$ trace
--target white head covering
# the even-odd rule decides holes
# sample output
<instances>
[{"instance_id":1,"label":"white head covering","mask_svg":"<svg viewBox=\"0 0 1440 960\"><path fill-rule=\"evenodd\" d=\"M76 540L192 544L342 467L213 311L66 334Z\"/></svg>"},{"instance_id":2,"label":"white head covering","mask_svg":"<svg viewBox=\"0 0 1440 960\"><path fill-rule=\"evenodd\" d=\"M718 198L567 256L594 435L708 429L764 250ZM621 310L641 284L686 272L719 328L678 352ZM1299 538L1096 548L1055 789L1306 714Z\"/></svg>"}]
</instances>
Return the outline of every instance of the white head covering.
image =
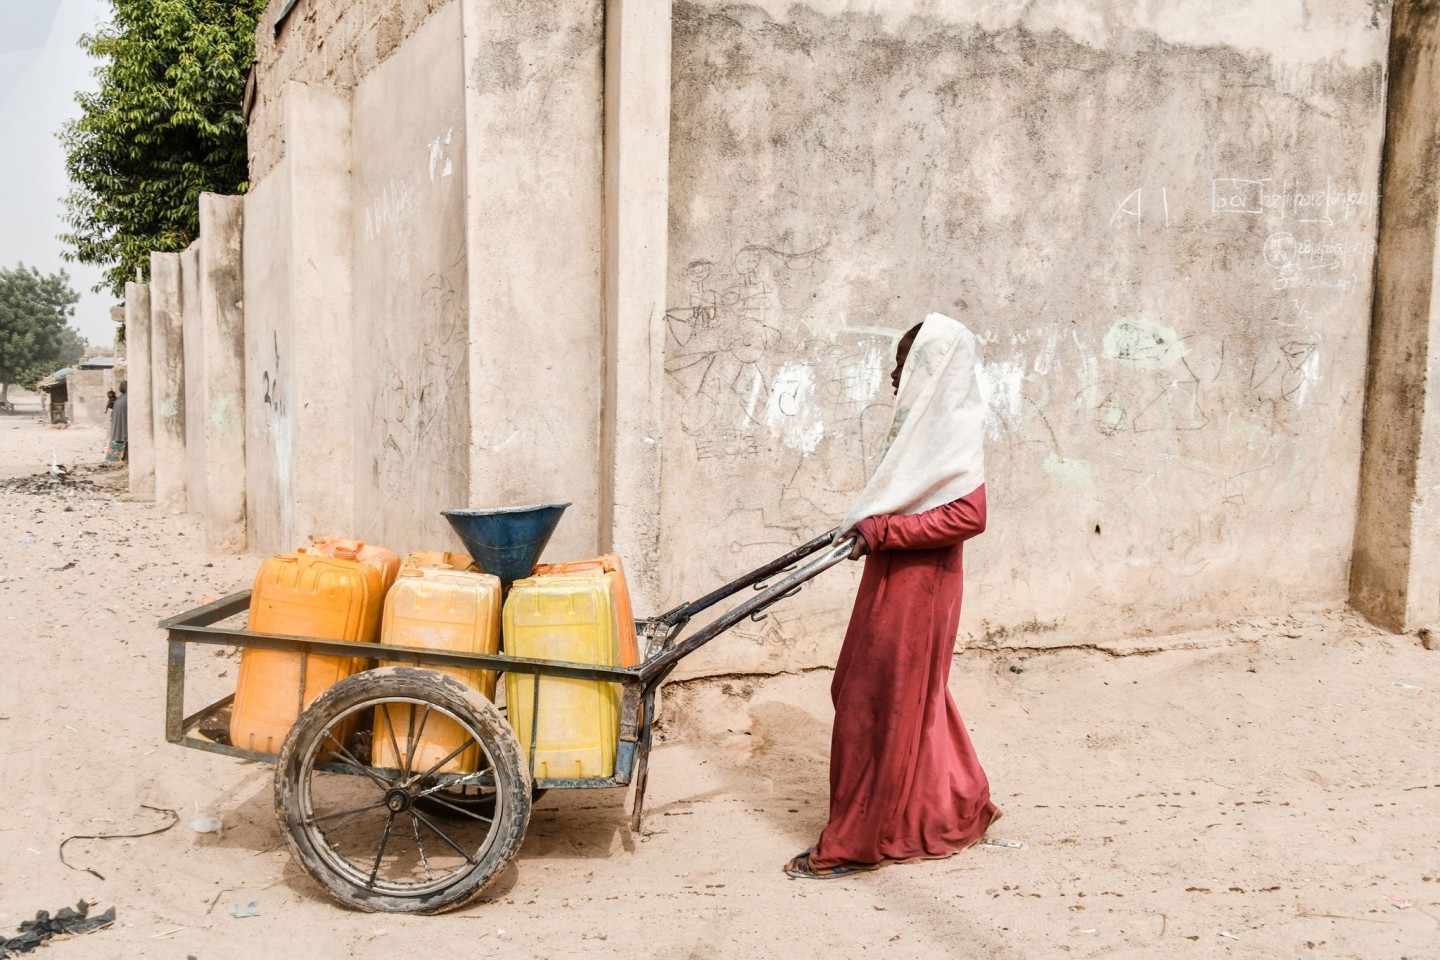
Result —
<instances>
[{"instance_id":1,"label":"white head covering","mask_svg":"<svg viewBox=\"0 0 1440 960\"><path fill-rule=\"evenodd\" d=\"M842 522L842 531L849 531L860 519L883 514L916 514L962 498L984 483L983 437L986 409L978 386L976 338L962 323L934 312L925 318L902 369L890 439L871 477Z\"/></svg>"}]
</instances>

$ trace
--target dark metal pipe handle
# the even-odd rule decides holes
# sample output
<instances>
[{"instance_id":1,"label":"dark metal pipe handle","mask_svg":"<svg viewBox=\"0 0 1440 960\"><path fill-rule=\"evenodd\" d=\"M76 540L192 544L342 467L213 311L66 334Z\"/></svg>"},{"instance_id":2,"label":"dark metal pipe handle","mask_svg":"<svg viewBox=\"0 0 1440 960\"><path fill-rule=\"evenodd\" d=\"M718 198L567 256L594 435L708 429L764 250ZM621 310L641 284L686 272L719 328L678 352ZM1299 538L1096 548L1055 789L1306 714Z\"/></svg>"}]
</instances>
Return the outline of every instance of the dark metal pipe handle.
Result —
<instances>
[{"instance_id":1,"label":"dark metal pipe handle","mask_svg":"<svg viewBox=\"0 0 1440 960\"><path fill-rule=\"evenodd\" d=\"M836 527L760 567L694 601L678 606L654 619L662 623L673 625L682 623L749 586L763 580L832 544L840 531Z\"/></svg>"},{"instance_id":2,"label":"dark metal pipe handle","mask_svg":"<svg viewBox=\"0 0 1440 960\"><path fill-rule=\"evenodd\" d=\"M744 602L737 605L640 667L640 674L649 689L678 661L746 618L769 607L815 576L849 558L855 539L854 534L835 543L822 554L795 571Z\"/></svg>"},{"instance_id":3,"label":"dark metal pipe handle","mask_svg":"<svg viewBox=\"0 0 1440 960\"><path fill-rule=\"evenodd\" d=\"M776 598L776 602L789 598L799 593L805 585L801 583L788 592ZM765 612L761 612L750 615L750 620L757 623L762 621L770 615Z\"/></svg>"}]
</instances>

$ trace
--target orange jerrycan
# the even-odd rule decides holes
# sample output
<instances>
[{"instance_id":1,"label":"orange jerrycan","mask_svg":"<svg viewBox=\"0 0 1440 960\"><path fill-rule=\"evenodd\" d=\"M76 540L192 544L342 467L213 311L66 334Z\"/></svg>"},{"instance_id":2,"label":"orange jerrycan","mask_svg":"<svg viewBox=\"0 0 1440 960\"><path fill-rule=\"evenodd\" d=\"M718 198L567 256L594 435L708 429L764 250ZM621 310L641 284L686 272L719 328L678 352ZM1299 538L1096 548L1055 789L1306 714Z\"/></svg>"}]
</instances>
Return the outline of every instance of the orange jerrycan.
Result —
<instances>
[{"instance_id":1,"label":"orange jerrycan","mask_svg":"<svg viewBox=\"0 0 1440 960\"><path fill-rule=\"evenodd\" d=\"M356 540L336 537L328 537L315 540L305 552L318 553L324 556L341 556L343 550L353 554L353 558L376 568L381 574L383 590L388 591L393 584L401 566L401 558L394 552L382 547Z\"/></svg>"},{"instance_id":2,"label":"orange jerrycan","mask_svg":"<svg viewBox=\"0 0 1440 960\"><path fill-rule=\"evenodd\" d=\"M536 564L533 576L553 576L580 573L601 573L610 575L615 599L614 607L620 644L620 666L638 666L640 659L633 610L621 558L615 554L606 554L595 558L551 564Z\"/></svg>"},{"instance_id":3,"label":"orange jerrycan","mask_svg":"<svg viewBox=\"0 0 1440 960\"><path fill-rule=\"evenodd\" d=\"M384 597L380 571L342 550L337 558L299 552L278 555L265 561L258 572L252 593L247 630L257 632L371 643L377 638ZM361 658L248 648L242 654L230 728L233 745L266 753L278 753L288 731L300 713L324 689L361 669Z\"/></svg>"},{"instance_id":4,"label":"orange jerrycan","mask_svg":"<svg viewBox=\"0 0 1440 960\"><path fill-rule=\"evenodd\" d=\"M421 551L405 555L400 568L441 568L448 567L456 570L474 572L482 572L467 554L456 552L434 551Z\"/></svg>"},{"instance_id":5,"label":"orange jerrycan","mask_svg":"<svg viewBox=\"0 0 1440 960\"><path fill-rule=\"evenodd\" d=\"M533 773L536 778L603 778L613 776L619 725L620 684L507 671L505 689L509 722L518 736L522 758L531 756L532 728L535 732ZM618 665L621 653L616 624L613 575L598 572L516 580L504 605L504 639L507 655L602 665Z\"/></svg>"},{"instance_id":6,"label":"orange jerrycan","mask_svg":"<svg viewBox=\"0 0 1440 960\"><path fill-rule=\"evenodd\" d=\"M380 643L450 652L494 654L499 649L501 584L495 576L460 570L404 567L385 601ZM401 769L407 765L412 772L425 772L445 760L435 773L467 773L476 771L480 749L474 744L455 754L469 738L460 726L434 709L390 705L377 710L373 732L374 763L380 768ZM480 669L422 665L451 676L493 700L496 686L496 673Z\"/></svg>"}]
</instances>

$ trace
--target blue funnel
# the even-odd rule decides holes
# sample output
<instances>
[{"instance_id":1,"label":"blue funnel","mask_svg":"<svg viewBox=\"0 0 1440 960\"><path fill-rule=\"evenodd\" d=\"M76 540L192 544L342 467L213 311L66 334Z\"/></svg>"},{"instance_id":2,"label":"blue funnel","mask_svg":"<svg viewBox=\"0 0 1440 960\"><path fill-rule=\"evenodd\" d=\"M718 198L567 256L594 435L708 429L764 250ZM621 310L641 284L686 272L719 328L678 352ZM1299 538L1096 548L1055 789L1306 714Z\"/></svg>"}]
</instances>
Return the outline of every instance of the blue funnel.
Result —
<instances>
[{"instance_id":1,"label":"blue funnel","mask_svg":"<svg viewBox=\"0 0 1440 960\"><path fill-rule=\"evenodd\" d=\"M474 561L484 572L497 576L506 590L516 580L529 576L570 502L541 505L486 509L457 509L441 511L462 541Z\"/></svg>"}]
</instances>

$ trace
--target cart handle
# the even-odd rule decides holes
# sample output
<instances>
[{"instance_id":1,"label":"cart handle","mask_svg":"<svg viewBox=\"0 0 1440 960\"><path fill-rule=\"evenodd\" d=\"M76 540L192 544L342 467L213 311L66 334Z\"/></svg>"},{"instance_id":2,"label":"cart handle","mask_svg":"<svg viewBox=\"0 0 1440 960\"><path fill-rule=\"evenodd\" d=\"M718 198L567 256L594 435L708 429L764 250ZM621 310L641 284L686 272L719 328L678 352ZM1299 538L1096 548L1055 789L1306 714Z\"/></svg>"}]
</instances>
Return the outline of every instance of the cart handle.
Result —
<instances>
[{"instance_id":1,"label":"cart handle","mask_svg":"<svg viewBox=\"0 0 1440 960\"><path fill-rule=\"evenodd\" d=\"M696 600L678 606L651 621L673 627L684 624L698 614L748 587L754 586L774 574L794 565L799 561L834 542L840 530L836 527L768 563Z\"/></svg>"},{"instance_id":2,"label":"cart handle","mask_svg":"<svg viewBox=\"0 0 1440 960\"><path fill-rule=\"evenodd\" d=\"M680 609L703 609L794 562L796 555L805 556L828 543L834 543L828 550L802 567L768 586L744 602L737 605L686 638L668 647L641 666L639 672L648 689L669 673L679 661L744 619L776 603L822 572L849 558L857 535L853 533L836 542L837 528L705 598Z\"/></svg>"}]
</instances>

